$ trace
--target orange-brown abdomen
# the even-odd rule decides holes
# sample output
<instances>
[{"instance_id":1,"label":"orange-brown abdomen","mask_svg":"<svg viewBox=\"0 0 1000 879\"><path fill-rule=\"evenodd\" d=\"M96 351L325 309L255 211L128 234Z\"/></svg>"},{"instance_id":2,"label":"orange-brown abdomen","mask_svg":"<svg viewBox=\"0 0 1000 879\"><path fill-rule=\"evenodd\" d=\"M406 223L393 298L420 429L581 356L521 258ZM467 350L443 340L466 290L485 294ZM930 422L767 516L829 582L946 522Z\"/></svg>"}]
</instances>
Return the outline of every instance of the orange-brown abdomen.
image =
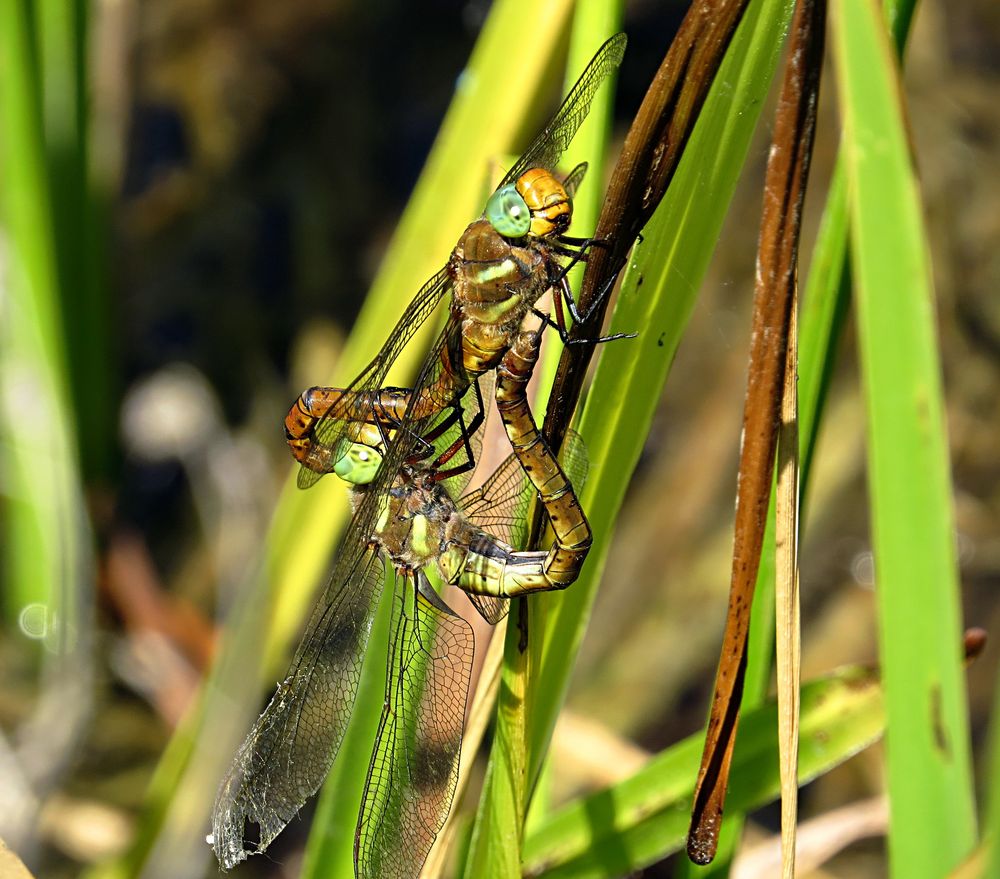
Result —
<instances>
[{"instance_id":1,"label":"orange-brown abdomen","mask_svg":"<svg viewBox=\"0 0 1000 879\"><path fill-rule=\"evenodd\" d=\"M301 463L307 458L312 439L312 431L316 421L321 413L311 412L310 399L313 388L309 388L294 402L287 414L284 423L286 440L295 459Z\"/></svg>"},{"instance_id":2,"label":"orange-brown abdomen","mask_svg":"<svg viewBox=\"0 0 1000 879\"><path fill-rule=\"evenodd\" d=\"M398 423L409 399L409 392L404 389L384 389L375 395L336 388L314 386L304 391L291 407L284 421L285 437L295 459L310 469L320 472L328 472L327 464L332 465L331 435L325 438L330 442L317 441L316 432L317 425L329 413L339 420L351 422L347 429L332 435L380 449L382 433L372 419L377 418L385 427L394 428Z\"/></svg>"}]
</instances>

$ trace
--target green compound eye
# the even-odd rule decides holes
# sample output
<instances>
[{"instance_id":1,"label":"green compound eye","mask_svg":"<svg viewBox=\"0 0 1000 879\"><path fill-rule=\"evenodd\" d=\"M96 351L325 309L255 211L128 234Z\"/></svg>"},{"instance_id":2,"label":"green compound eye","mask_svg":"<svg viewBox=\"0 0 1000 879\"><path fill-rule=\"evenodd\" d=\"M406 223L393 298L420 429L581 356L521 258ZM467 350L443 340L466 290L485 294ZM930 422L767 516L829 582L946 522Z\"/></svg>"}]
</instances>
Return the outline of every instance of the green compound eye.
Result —
<instances>
[{"instance_id":1,"label":"green compound eye","mask_svg":"<svg viewBox=\"0 0 1000 879\"><path fill-rule=\"evenodd\" d=\"M485 214L487 219L498 233L507 238L520 238L528 233L531 223L531 214L525 201L513 184L508 184L495 192L488 201Z\"/></svg>"},{"instance_id":2,"label":"green compound eye","mask_svg":"<svg viewBox=\"0 0 1000 879\"><path fill-rule=\"evenodd\" d=\"M367 485L374 479L382 460L381 454L369 446L358 443L351 443L349 450L335 463L334 472L345 481L355 485Z\"/></svg>"}]
</instances>

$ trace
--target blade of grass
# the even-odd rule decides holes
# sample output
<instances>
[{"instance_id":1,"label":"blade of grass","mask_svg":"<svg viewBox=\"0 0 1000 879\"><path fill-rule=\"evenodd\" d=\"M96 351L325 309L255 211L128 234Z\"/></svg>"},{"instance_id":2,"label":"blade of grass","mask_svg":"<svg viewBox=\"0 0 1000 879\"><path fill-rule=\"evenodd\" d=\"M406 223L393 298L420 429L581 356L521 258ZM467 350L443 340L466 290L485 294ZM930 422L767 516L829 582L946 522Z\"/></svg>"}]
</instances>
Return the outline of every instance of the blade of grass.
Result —
<instances>
[{"instance_id":1,"label":"blade of grass","mask_svg":"<svg viewBox=\"0 0 1000 879\"><path fill-rule=\"evenodd\" d=\"M0 841L0 874L9 879L34 879L33 875L25 866L19 857L12 851L8 847L3 841Z\"/></svg>"},{"instance_id":2,"label":"blade of grass","mask_svg":"<svg viewBox=\"0 0 1000 879\"><path fill-rule=\"evenodd\" d=\"M813 450L819 434L818 425L811 422L820 418L839 339L850 296L847 265L848 225L847 184L842 150L835 166L809 270L803 301L800 329L799 393L800 397L800 434L803 438L801 483L804 502ZM884 7L898 58L902 58L915 6L915 0L886 0Z\"/></svg>"},{"instance_id":3,"label":"blade of grass","mask_svg":"<svg viewBox=\"0 0 1000 879\"><path fill-rule=\"evenodd\" d=\"M42 96L33 7L29 2L4 3L0 16L0 165L4 235L2 316L0 340L3 447L3 491L6 496L5 611L26 634L43 638L59 654L71 648L74 636L82 633L78 589L85 576L81 538L82 507L59 306L58 254L54 236L41 107ZM44 451L39 446L39 435L44 436Z\"/></svg>"},{"instance_id":4,"label":"blade of grass","mask_svg":"<svg viewBox=\"0 0 1000 879\"><path fill-rule=\"evenodd\" d=\"M943 875L969 853L975 839L966 704L960 657L954 641L960 625L948 457L933 313L933 290L917 185L905 127L896 62L879 10L863 0L840 0L832 6L833 41L850 190L851 248L858 302L860 355L868 415L869 473L880 628L880 649L886 682L888 786L892 811L889 842L891 871L896 876Z\"/></svg>"},{"instance_id":5,"label":"blade of grass","mask_svg":"<svg viewBox=\"0 0 1000 879\"><path fill-rule=\"evenodd\" d=\"M798 810L797 767L800 726L800 706L799 702L801 642L798 555L799 492L798 479L799 453L797 383L797 295L793 300L789 333L777 462L778 472L775 500L776 539L775 562L777 573L775 584L778 728L781 784L781 854L783 879L793 879L795 873L796 829Z\"/></svg>"},{"instance_id":6,"label":"blade of grass","mask_svg":"<svg viewBox=\"0 0 1000 879\"><path fill-rule=\"evenodd\" d=\"M31 712L13 736L15 761L23 785L12 785L10 807L20 814L25 837L7 840L29 849L35 846L38 823L29 817L60 777L78 746L89 718L92 696L93 566L77 456L77 433L70 402L60 302L60 243L54 234L53 212L62 205L45 161L47 144L43 121L44 80L40 58L38 8L28 2L9 2L0 7L0 490L2 494L4 611L21 635L45 645L35 653L39 684Z\"/></svg>"},{"instance_id":7,"label":"blade of grass","mask_svg":"<svg viewBox=\"0 0 1000 879\"><path fill-rule=\"evenodd\" d=\"M115 440L115 403L111 390L108 285L99 282L104 247L103 230L90 187L88 162L89 144L88 46L90 30L89 5L81 0L41 0L36 5L43 93L42 99L45 146L52 198L52 228L56 250L60 297L61 327L69 369L68 374L82 468L88 480L110 477L111 454Z\"/></svg>"},{"instance_id":8,"label":"blade of grass","mask_svg":"<svg viewBox=\"0 0 1000 879\"><path fill-rule=\"evenodd\" d=\"M984 777L993 780L986 794L986 809L984 835L987 845L986 859L988 867L982 876L1000 876L1000 783L996 780L1000 779L1000 676L997 676L994 688L994 693L990 724L990 736L989 773Z\"/></svg>"},{"instance_id":9,"label":"blade of grass","mask_svg":"<svg viewBox=\"0 0 1000 879\"><path fill-rule=\"evenodd\" d=\"M698 733L659 754L632 777L608 789L576 800L549 816L525 842L524 875L549 879L616 877L636 871L683 848L687 829L688 810L700 755L701 737ZM883 695L876 672L854 666L805 685L802 690L802 736L798 781L804 784L876 741L884 729ZM746 713L733 759L731 804L742 813L771 801L779 791L779 759L775 741L776 707L772 702Z\"/></svg>"}]
</instances>

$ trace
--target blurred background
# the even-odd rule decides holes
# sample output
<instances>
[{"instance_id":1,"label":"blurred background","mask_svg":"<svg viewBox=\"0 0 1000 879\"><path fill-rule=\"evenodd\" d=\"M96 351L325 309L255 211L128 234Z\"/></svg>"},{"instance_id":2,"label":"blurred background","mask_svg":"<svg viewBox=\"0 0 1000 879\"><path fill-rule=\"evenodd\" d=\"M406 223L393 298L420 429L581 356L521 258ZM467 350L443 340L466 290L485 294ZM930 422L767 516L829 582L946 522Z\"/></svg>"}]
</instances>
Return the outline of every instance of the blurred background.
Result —
<instances>
[{"instance_id":1,"label":"blurred background","mask_svg":"<svg viewBox=\"0 0 1000 879\"><path fill-rule=\"evenodd\" d=\"M490 4L472 2L188 0L106 0L91 6L91 170L100 196L85 228L72 229L96 283L68 310L66 352L75 404L82 484L58 483L73 505L57 521L55 540L75 542L77 563L63 578L77 605L73 627L60 628L22 580L30 565L8 545L3 575L5 625L0 633L0 834L39 876L68 877L125 854L141 826L143 800L164 749L209 668L227 609L248 579L291 462L281 435L283 414L302 388L338 377L337 357L427 154ZM626 503L553 754L557 797L604 785L703 725L724 619L756 233L768 134L761 131ZM911 122L932 242L952 454L966 623L1000 634L1000 211L1000 103L1000 8L987 0L927 1L919 10L906 65ZM863 406L858 396L853 332L849 321L821 438L802 547L804 677L877 657L873 577L866 518ZM688 4L639 0L627 4L628 51L616 89L616 131L619 141ZM3 541L16 538L22 473L52 480L56 432L13 377L7 360L3 380L6 457L13 461L17 431L29 426L31 469L3 475ZM804 789L804 818L878 795L881 763L877 746ZM882 876L884 815L876 807L854 843L812 876ZM986 772L984 746L1000 645L996 636L968 675L977 778ZM808 255L837 143L832 80L826 81L804 252ZM309 822L299 821L241 875L294 876ZM18 319L5 290L17 263L0 217L0 344ZM765 811L748 831L755 839L774 832L777 812ZM670 865L651 868L647 876L670 875Z\"/></svg>"}]
</instances>

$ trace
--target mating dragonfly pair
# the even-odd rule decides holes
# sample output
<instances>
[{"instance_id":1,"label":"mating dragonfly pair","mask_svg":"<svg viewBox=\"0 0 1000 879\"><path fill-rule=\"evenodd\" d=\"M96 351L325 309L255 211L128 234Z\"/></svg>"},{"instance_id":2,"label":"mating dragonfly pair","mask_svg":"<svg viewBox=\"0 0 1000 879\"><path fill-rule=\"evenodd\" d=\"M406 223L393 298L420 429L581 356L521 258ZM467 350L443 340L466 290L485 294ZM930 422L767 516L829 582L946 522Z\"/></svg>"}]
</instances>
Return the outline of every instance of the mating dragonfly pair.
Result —
<instances>
[{"instance_id":1,"label":"mating dragonfly pair","mask_svg":"<svg viewBox=\"0 0 1000 879\"><path fill-rule=\"evenodd\" d=\"M591 531L572 486L581 479L579 445L571 439L563 453L569 477L540 434L528 405L526 387L539 353L541 330L548 323L566 337L565 309L581 321L565 274L595 242L568 236L574 193L587 167L582 164L561 179L555 167L588 112L597 89L622 60L626 39L622 33L603 44L554 116L489 199L484 215L466 229L444 267L421 288L371 364L346 389L310 388L295 402L285 421L287 440L301 466L299 485L306 488L331 471L351 485L353 516L328 584L312 614L287 675L238 752L214 805L212 842L221 865L227 869L267 846L323 781L337 753L350 718L373 618L385 582L386 559L395 579L386 697L370 764L354 840L357 876L417 876L448 813L454 795L473 651L472 628L433 590L426 569L463 590L491 625L504 617L510 597L568 586L576 579L591 544ZM450 291L449 318L409 389L382 387L387 371L414 332ZM459 498L474 468L490 398L495 399L514 452L478 489ZM555 536L549 551L517 551L533 494L539 497ZM552 289L555 321L535 308L539 297ZM530 312L543 322L536 330L523 328Z\"/></svg>"}]
</instances>

